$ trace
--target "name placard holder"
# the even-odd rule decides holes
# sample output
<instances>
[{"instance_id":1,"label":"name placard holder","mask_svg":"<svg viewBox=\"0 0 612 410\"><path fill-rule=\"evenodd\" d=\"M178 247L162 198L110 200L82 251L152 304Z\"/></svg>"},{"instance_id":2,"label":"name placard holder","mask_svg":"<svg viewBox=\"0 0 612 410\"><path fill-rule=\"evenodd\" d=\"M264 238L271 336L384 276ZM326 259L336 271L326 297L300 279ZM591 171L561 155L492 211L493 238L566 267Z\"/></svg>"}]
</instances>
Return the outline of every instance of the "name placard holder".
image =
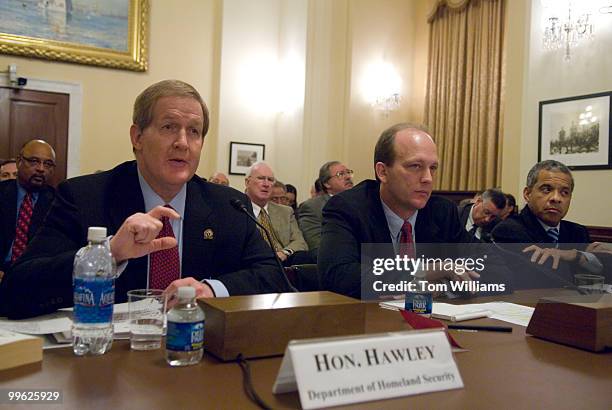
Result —
<instances>
[{"instance_id":1,"label":"name placard holder","mask_svg":"<svg viewBox=\"0 0 612 410\"><path fill-rule=\"evenodd\" d=\"M435 329L424 331L409 331L345 337L291 341L288 345L273 388L273 393L278 394L298 390L303 409L310 409L383 399L443 390L462 388L463 382L453 357L449 343L444 331Z\"/></svg>"}]
</instances>

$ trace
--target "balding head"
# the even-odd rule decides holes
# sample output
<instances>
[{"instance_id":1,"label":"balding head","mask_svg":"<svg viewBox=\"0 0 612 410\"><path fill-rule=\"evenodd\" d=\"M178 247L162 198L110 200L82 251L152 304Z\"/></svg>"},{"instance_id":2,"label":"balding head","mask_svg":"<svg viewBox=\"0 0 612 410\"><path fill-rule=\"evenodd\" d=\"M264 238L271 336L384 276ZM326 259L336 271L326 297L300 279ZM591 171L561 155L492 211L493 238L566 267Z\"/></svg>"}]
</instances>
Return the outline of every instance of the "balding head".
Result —
<instances>
[{"instance_id":1,"label":"balding head","mask_svg":"<svg viewBox=\"0 0 612 410\"><path fill-rule=\"evenodd\" d=\"M56 164L55 163L56 158L54 149L48 143L43 140L35 139L37 140L31 140L24 144L20 151L17 161L18 182L22 187L28 191L37 191L49 183L50 178L53 176Z\"/></svg>"},{"instance_id":2,"label":"balding head","mask_svg":"<svg viewBox=\"0 0 612 410\"><path fill-rule=\"evenodd\" d=\"M381 183L380 191L382 200L399 216L404 219L410 217L415 211L424 207L430 197L433 186L433 180L438 167L437 149L433 139L424 127L408 124L398 124L383 132L377 143L374 156L376 176Z\"/></svg>"},{"instance_id":3,"label":"balding head","mask_svg":"<svg viewBox=\"0 0 612 410\"><path fill-rule=\"evenodd\" d=\"M216 172L210 177L209 182L220 185L229 186L229 181L228 177L223 173L221 172Z\"/></svg>"}]
</instances>

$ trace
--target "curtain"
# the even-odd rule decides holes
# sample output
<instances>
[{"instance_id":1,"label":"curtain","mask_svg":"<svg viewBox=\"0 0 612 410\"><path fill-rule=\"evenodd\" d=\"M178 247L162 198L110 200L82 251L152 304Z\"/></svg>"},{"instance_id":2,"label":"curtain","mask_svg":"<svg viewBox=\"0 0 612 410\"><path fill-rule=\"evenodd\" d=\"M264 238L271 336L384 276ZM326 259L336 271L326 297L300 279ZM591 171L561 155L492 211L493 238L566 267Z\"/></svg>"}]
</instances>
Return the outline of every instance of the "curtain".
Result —
<instances>
[{"instance_id":1,"label":"curtain","mask_svg":"<svg viewBox=\"0 0 612 410\"><path fill-rule=\"evenodd\" d=\"M440 169L435 188L447 190L481 190L499 185L501 169L503 80L503 41L505 0L439 0L429 18L429 50L426 101L424 118L437 144L440 161Z\"/></svg>"}]
</instances>

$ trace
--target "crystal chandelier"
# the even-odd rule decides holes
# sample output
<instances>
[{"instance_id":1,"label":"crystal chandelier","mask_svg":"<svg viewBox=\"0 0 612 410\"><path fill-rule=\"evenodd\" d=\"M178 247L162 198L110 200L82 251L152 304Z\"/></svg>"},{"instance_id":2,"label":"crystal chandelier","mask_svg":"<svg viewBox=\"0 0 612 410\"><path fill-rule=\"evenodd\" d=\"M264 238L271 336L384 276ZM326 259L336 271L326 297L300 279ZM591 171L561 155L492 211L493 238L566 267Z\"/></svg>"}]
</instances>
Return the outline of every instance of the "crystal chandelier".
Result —
<instances>
[{"instance_id":1,"label":"crystal chandelier","mask_svg":"<svg viewBox=\"0 0 612 410\"><path fill-rule=\"evenodd\" d=\"M565 49L564 60L569 61L571 57L570 50L574 47L582 40L589 40L593 38L593 34L594 28L592 22L590 22L590 13L585 13L580 15L576 18L572 14L571 4L568 8L567 18L563 20L556 16L549 17L544 30L543 42L545 48L550 50Z\"/></svg>"}]
</instances>

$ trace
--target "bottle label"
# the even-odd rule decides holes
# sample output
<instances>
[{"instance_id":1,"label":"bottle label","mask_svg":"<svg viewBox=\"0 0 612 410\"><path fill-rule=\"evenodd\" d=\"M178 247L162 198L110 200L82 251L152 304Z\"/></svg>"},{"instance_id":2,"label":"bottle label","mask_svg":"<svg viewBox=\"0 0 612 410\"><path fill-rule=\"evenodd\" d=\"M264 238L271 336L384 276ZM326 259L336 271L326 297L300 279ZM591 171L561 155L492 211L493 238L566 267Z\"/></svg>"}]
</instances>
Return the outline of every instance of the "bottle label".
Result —
<instances>
[{"instance_id":1,"label":"bottle label","mask_svg":"<svg viewBox=\"0 0 612 410\"><path fill-rule=\"evenodd\" d=\"M406 294L405 305L405 309L414 313L423 314L432 314L432 307L433 303L432 298L432 294L427 292L409 292Z\"/></svg>"},{"instance_id":2,"label":"bottle label","mask_svg":"<svg viewBox=\"0 0 612 410\"><path fill-rule=\"evenodd\" d=\"M204 321L187 323L172 322L168 321L167 325L166 350L187 352L199 350L203 348L204 332Z\"/></svg>"},{"instance_id":3,"label":"bottle label","mask_svg":"<svg viewBox=\"0 0 612 410\"><path fill-rule=\"evenodd\" d=\"M73 295L74 307L74 319L75 323L108 323L112 321L115 288L113 279L103 278L90 279L74 278L74 291Z\"/></svg>"}]
</instances>

